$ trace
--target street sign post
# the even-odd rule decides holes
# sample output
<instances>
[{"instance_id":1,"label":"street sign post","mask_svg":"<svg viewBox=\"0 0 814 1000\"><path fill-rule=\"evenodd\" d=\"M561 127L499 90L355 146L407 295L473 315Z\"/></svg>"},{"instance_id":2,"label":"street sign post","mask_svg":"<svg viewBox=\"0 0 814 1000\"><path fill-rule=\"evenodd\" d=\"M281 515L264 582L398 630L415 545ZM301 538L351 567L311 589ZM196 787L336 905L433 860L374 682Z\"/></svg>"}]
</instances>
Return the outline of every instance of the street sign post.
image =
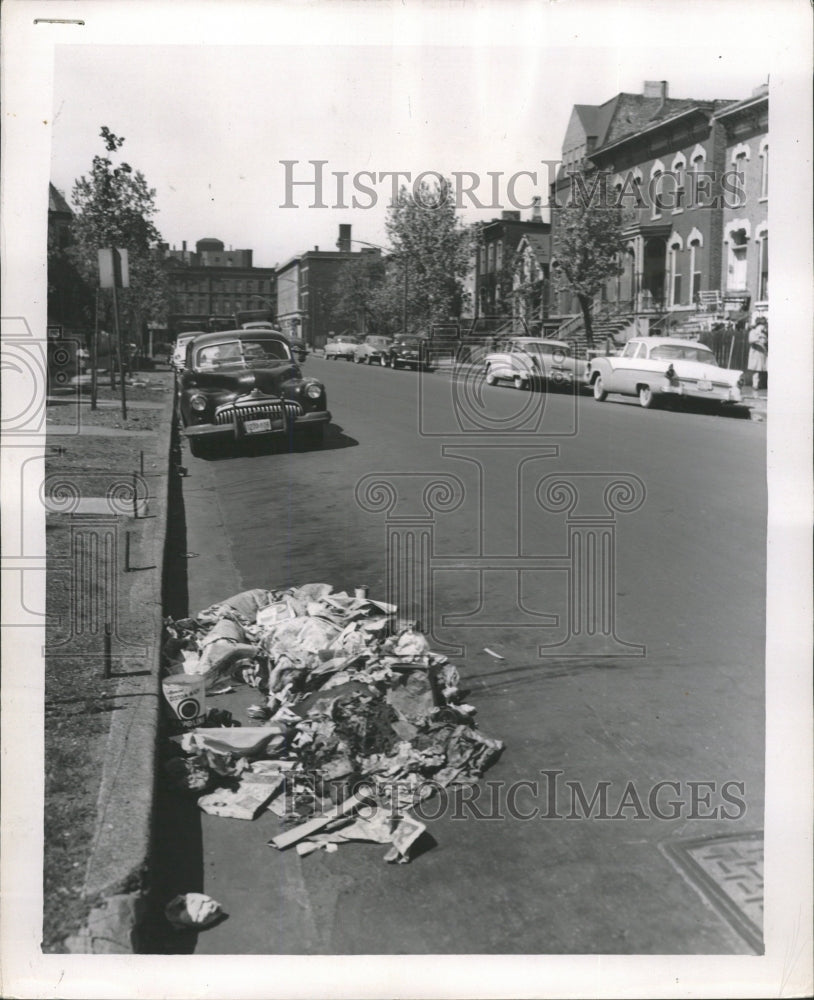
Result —
<instances>
[{"instance_id":1,"label":"street sign post","mask_svg":"<svg viewBox=\"0 0 814 1000\"><path fill-rule=\"evenodd\" d=\"M126 399L124 348L119 320L117 289L129 287L129 268L128 253L127 249L109 248L98 249L98 258L100 281L100 287L112 289L114 320L119 358L119 372L121 391L122 417L125 421L127 417Z\"/></svg>"}]
</instances>

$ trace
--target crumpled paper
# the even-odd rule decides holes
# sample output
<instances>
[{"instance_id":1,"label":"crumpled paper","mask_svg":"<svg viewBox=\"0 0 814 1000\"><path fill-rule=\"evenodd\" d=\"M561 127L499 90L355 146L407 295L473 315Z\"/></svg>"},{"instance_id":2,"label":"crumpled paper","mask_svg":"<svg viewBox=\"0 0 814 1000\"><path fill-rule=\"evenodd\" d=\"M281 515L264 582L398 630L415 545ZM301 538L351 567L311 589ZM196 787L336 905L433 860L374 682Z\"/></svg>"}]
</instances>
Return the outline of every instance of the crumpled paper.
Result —
<instances>
[{"instance_id":1,"label":"crumpled paper","mask_svg":"<svg viewBox=\"0 0 814 1000\"><path fill-rule=\"evenodd\" d=\"M203 929L211 925L223 915L223 910L221 904L205 894L191 892L175 896L165 907L165 915L170 924L177 929Z\"/></svg>"}]
</instances>

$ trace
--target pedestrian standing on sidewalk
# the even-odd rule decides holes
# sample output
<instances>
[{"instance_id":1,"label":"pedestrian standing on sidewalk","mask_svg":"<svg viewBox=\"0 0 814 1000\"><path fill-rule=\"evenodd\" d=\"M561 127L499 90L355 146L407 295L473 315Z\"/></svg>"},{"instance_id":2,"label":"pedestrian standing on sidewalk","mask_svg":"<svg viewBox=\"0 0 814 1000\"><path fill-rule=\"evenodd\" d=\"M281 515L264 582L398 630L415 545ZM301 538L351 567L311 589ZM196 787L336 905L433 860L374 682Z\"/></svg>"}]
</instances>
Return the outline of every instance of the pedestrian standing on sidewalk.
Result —
<instances>
[{"instance_id":1,"label":"pedestrian standing on sidewalk","mask_svg":"<svg viewBox=\"0 0 814 1000\"><path fill-rule=\"evenodd\" d=\"M768 325L765 317L760 316L753 320L748 333L748 340L750 347L747 366L752 373L752 385L755 390L760 389L763 373L767 371L768 337Z\"/></svg>"}]
</instances>

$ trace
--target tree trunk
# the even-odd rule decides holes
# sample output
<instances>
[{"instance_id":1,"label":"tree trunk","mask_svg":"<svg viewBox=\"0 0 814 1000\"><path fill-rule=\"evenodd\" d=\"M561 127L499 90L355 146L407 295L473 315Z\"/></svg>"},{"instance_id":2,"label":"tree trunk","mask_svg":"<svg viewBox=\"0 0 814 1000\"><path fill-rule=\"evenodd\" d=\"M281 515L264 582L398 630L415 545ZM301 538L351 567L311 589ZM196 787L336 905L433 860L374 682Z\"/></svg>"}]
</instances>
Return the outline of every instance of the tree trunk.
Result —
<instances>
[{"instance_id":1,"label":"tree trunk","mask_svg":"<svg viewBox=\"0 0 814 1000\"><path fill-rule=\"evenodd\" d=\"M592 299L588 296L580 294L578 300L582 311L584 323L586 342L587 346L593 348L594 344L592 318Z\"/></svg>"}]
</instances>

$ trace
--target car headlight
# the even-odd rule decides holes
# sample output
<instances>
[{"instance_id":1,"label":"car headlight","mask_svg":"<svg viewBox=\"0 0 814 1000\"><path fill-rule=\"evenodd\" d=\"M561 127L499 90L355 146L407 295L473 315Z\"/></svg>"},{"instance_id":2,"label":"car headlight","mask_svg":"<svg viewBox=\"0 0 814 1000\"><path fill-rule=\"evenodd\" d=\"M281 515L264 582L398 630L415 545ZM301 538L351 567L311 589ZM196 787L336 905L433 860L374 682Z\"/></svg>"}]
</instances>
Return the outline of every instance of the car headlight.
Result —
<instances>
[{"instance_id":1,"label":"car headlight","mask_svg":"<svg viewBox=\"0 0 814 1000\"><path fill-rule=\"evenodd\" d=\"M315 400L319 398L322 394L323 390L321 385L317 383L309 383L306 388L305 392L308 397Z\"/></svg>"},{"instance_id":2,"label":"car headlight","mask_svg":"<svg viewBox=\"0 0 814 1000\"><path fill-rule=\"evenodd\" d=\"M190 397L190 408L196 411L200 412L206 409L208 401L205 395L197 394Z\"/></svg>"}]
</instances>

